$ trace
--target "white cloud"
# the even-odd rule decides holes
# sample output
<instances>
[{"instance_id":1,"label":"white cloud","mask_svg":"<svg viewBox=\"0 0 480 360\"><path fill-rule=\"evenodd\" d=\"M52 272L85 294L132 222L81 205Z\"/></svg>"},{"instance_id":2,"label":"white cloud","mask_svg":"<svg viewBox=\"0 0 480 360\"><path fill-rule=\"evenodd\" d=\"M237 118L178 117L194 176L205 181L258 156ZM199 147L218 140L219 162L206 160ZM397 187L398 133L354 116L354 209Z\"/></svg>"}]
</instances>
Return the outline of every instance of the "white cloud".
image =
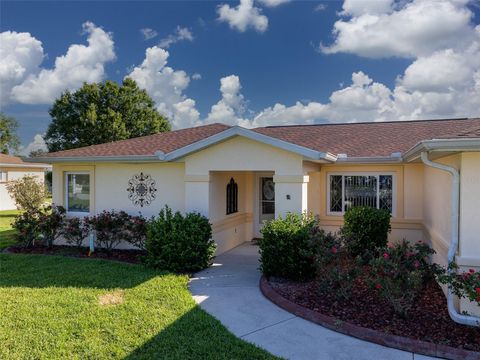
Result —
<instances>
[{"instance_id":1,"label":"white cloud","mask_svg":"<svg viewBox=\"0 0 480 360\"><path fill-rule=\"evenodd\" d=\"M327 5L323 3L321 3L319 4L314 7L314 11L316 12L320 12L325 10L327 9Z\"/></svg>"},{"instance_id":2,"label":"white cloud","mask_svg":"<svg viewBox=\"0 0 480 360\"><path fill-rule=\"evenodd\" d=\"M189 77L184 71L171 69L167 64L169 53L165 50L155 46L147 49L145 58L141 65L134 68L127 76L135 80L140 87L146 90L156 103L159 111L170 119L174 128L193 126L197 120L199 116L198 112L195 108L195 101L188 99L183 93L188 86L190 81Z\"/></svg>"},{"instance_id":3,"label":"white cloud","mask_svg":"<svg viewBox=\"0 0 480 360\"><path fill-rule=\"evenodd\" d=\"M259 32L265 32L268 27L268 18L264 15L261 14L261 9L260 9L254 5L253 0L240 0L239 4L236 8L231 7L227 4L220 5L217 9L218 16L218 20L222 22L227 22L231 28L244 33L247 29L251 28Z\"/></svg>"},{"instance_id":4,"label":"white cloud","mask_svg":"<svg viewBox=\"0 0 480 360\"><path fill-rule=\"evenodd\" d=\"M57 57L55 61L55 65L53 69L43 69L37 74L31 74L20 84L15 86L11 91L11 95L12 99L18 102L26 104L49 104L65 90L74 90L78 88L85 82L97 82L103 80L105 74L104 67L106 63L115 59L114 47L114 43L111 35L89 21L82 25L84 33L88 35L87 41L89 45L83 45L75 44L71 45L65 55Z\"/></svg>"},{"instance_id":5,"label":"white cloud","mask_svg":"<svg viewBox=\"0 0 480 360\"><path fill-rule=\"evenodd\" d=\"M20 155L25 156L29 156L32 151L36 151L40 150L45 152L48 151L47 147L42 135L38 134L37 133L34 137L33 141L31 142L25 147L22 146L20 149Z\"/></svg>"},{"instance_id":6,"label":"white cloud","mask_svg":"<svg viewBox=\"0 0 480 360\"><path fill-rule=\"evenodd\" d=\"M268 7L276 7L283 4L290 2L292 0L259 0L259 1L263 6Z\"/></svg>"},{"instance_id":7,"label":"white cloud","mask_svg":"<svg viewBox=\"0 0 480 360\"><path fill-rule=\"evenodd\" d=\"M11 101L11 89L20 84L30 75L38 73L40 70L39 66L42 62L44 57L42 43L36 39L29 33L19 33L11 31L0 32L0 105L4 105Z\"/></svg>"},{"instance_id":8,"label":"white cloud","mask_svg":"<svg viewBox=\"0 0 480 360\"><path fill-rule=\"evenodd\" d=\"M195 73L192 75L192 79L195 80L200 80L202 77L200 73Z\"/></svg>"},{"instance_id":9,"label":"white cloud","mask_svg":"<svg viewBox=\"0 0 480 360\"><path fill-rule=\"evenodd\" d=\"M246 110L246 103L243 95L240 93L241 85L239 77L235 75L230 75L220 79L220 90L222 97L216 104L212 106L210 112L204 122L211 123L220 122L232 125L248 125L248 120L242 118L242 117Z\"/></svg>"},{"instance_id":10,"label":"white cloud","mask_svg":"<svg viewBox=\"0 0 480 360\"><path fill-rule=\"evenodd\" d=\"M362 2L354 0L352 1L345 1L343 13L349 18L336 21L333 31L335 38L334 44L327 46L320 45L320 50L328 54L343 52L350 53L366 57L377 58L392 56L411 58L428 55L435 51L451 47L460 48L467 46L475 36L475 31L471 25L473 14L465 5L467 0L450 1L446 0L415 0L397 8L390 5L391 1L380 1Z\"/></svg>"},{"instance_id":11,"label":"white cloud","mask_svg":"<svg viewBox=\"0 0 480 360\"><path fill-rule=\"evenodd\" d=\"M170 34L166 37L161 39L158 45L160 47L165 49L169 47L173 44L180 41L193 41L194 39L192 32L188 29L189 28L177 26L174 32L175 33Z\"/></svg>"},{"instance_id":12,"label":"white cloud","mask_svg":"<svg viewBox=\"0 0 480 360\"><path fill-rule=\"evenodd\" d=\"M158 36L158 32L153 29L149 28L141 28L140 31L144 39L145 40L149 40Z\"/></svg>"}]
</instances>

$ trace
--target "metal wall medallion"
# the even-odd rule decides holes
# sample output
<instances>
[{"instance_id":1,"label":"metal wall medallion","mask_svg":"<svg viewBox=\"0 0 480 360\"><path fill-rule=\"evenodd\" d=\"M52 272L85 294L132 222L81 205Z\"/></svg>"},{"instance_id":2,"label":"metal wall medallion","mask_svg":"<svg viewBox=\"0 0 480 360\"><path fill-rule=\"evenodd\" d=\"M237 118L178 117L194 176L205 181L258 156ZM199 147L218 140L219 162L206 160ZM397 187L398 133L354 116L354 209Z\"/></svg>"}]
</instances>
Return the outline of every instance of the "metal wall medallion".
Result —
<instances>
[{"instance_id":1,"label":"metal wall medallion","mask_svg":"<svg viewBox=\"0 0 480 360\"><path fill-rule=\"evenodd\" d=\"M140 174L136 174L129 180L127 189L128 193L128 198L132 201L134 205L142 207L150 204L156 197L156 182L152 179L150 175L146 175L141 172Z\"/></svg>"}]
</instances>

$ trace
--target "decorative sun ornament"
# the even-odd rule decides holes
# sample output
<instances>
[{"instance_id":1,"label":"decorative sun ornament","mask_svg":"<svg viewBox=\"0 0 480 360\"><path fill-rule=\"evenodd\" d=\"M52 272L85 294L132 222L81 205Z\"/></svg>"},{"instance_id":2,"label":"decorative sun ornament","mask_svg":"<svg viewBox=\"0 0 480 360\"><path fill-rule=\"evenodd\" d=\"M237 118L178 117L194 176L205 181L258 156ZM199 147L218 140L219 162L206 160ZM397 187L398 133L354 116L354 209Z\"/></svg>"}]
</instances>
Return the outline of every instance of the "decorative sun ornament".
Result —
<instances>
[{"instance_id":1,"label":"decorative sun ornament","mask_svg":"<svg viewBox=\"0 0 480 360\"><path fill-rule=\"evenodd\" d=\"M129 180L127 189L128 193L128 198L132 201L135 206L139 206L141 207L149 205L156 197L156 182L152 179L150 175L144 175L142 171L140 174L136 174Z\"/></svg>"}]
</instances>

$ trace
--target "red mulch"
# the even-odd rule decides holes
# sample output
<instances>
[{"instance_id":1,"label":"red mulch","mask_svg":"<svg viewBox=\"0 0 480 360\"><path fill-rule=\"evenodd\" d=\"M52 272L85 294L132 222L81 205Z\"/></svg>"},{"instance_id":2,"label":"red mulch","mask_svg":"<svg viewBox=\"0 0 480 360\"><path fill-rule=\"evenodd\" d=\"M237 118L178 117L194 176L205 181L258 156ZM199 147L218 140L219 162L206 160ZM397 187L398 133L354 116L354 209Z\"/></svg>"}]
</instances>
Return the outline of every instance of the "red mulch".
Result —
<instances>
[{"instance_id":1,"label":"red mulch","mask_svg":"<svg viewBox=\"0 0 480 360\"><path fill-rule=\"evenodd\" d=\"M359 283L353 287L351 298L347 300L339 299L331 292L320 292L317 280L302 283L276 278L270 278L269 283L275 291L292 302L322 314L331 316L356 325L372 329L386 333L464 349L472 351L480 351L480 329L457 324L451 320L448 314L446 298L438 284L433 279L429 282L419 296L407 319L405 319L395 314L389 304L377 297L375 291L364 284Z\"/></svg>"},{"instance_id":2,"label":"red mulch","mask_svg":"<svg viewBox=\"0 0 480 360\"><path fill-rule=\"evenodd\" d=\"M68 256L78 258L87 258L112 260L130 263L141 263L141 258L147 254L143 251L137 250L125 250L115 249L108 252L102 249L96 249L89 257L88 252L88 248L82 247L83 248L78 248L70 246L55 245L50 248L38 245L33 247L27 248L20 246L12 246L6 249L9 253L35 254Z\"/></svg>"}]
</instances>

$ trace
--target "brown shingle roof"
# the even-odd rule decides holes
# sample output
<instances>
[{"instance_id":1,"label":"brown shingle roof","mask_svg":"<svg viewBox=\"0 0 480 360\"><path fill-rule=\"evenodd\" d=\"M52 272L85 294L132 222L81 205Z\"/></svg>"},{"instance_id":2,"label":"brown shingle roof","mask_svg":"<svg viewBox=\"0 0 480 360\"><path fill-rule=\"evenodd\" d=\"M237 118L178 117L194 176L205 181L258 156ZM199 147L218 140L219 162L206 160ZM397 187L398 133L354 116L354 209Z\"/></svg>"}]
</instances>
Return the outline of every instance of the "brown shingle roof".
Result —
<instances>
[{"instance_id":1,"label":"brown shingle roof","mask_svg":"<svg viewBox=\"0 0 480 360\"><path fill-rule=\"evenodd\" d=\"M474 119L460 119L438 120L380 122L336 124L270 127L253 129L254 131L315 150L335 154L346 154L350 157L362 157L389 156L395 152L403 153L421 141L439 138L454 138L463 131L476 127L480 127L480 118Z\"/></svg>"},{"instance_id":2,"label":"brown shingle roof","mask_svg":"<svg viewBox=\"0 0 480 360\"><path fill-rule=\"evenodd\" d=\"M27 162L23 161L20 157L2 154L0 152L0 164L9 164L19 167L17 166L22 165L25 167L34 166L32 167L36 167L43 166L48 167L51 165L37 163Z\"/></svg>"},{"instance_id":3,"label":"brown shingle roof","mask_svg":"<svg viewBox=\"0 0 480 360\"><path fill-rule=\"evenodd\" d=\"M198 141L228 129L231 126L216 123L214 124L179 130L124 140L85 147L46 154L46 157L75 157L98 156L143 156L154 155L156 151L161 151L167 153Z\"/></svg>"},{"instance_id":4,"label":"brown shingle roof","mask_svg":"<svg viewBox=\"0 0 480 360\"><path fill-rule=\"evenodd\" d=\"M315 150L335 154L346 154L350 157L364 157L389 156L395 152L403 153L422 140L428 140L438 138L455 138L468 136L473 137L477 136L480 130L480 118L474 119L462 119L378 122L337 124L299 125L257 128L253 131L308 148ZM48 157L130 156L152 156L157 151L168 153L226 130L231 126L217 123L198 127L185 129L136 138L47 154Z\"/></svg>"}]
</instances>

